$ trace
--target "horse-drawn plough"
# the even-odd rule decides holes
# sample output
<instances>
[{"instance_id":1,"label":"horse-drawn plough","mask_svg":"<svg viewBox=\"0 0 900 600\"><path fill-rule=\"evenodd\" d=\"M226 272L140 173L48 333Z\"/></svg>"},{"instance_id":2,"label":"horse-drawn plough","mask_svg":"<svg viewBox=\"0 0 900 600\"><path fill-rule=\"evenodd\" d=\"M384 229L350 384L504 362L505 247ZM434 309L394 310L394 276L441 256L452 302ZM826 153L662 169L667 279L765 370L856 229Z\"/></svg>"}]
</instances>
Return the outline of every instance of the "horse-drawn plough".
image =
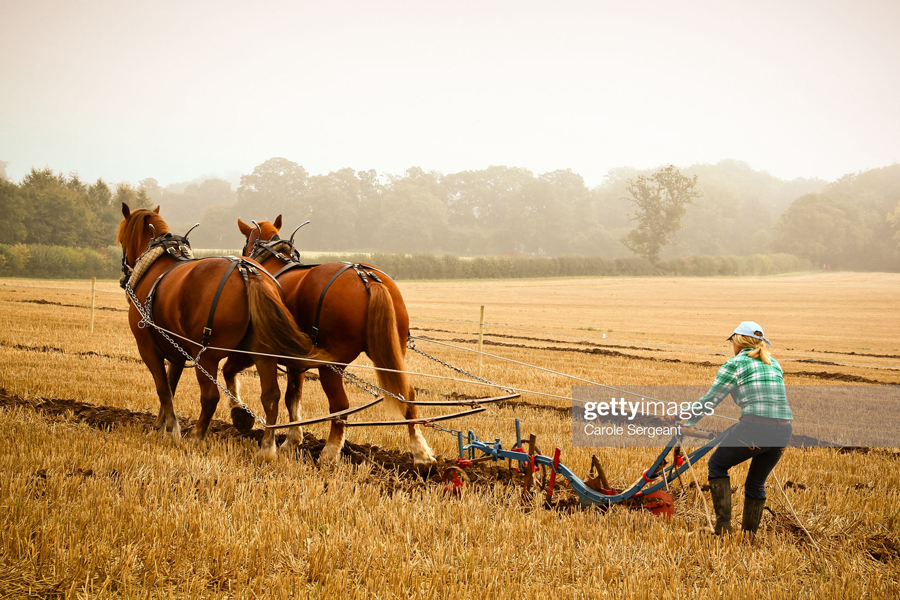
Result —
<instances>
[{"instance_id":1,"label":"horse-drawn plough","mask_svg":"<svg viewBox=\"0 0 900 600\"><path fill-rule=\"evenodd\" d=\"M408 426L415 462L426 469L435 461L418 427L427 427L456 437L458 457L442 476L448 493L459 493L466 478L466 469L480 462L506 463L520 477L524 495L542 494L551 501L561 475L577 495L581 505L620 505L670 517L675 507L668 488L728 434L708 434L684 428L684 433L673 437L635 483L618 490L611 485L598 458L593 457L590 475L583 480L562 462L560 447L550 457L539 452L534 434L523 440L519 418L515 420L516 439L505 447L499 438L481 440L474 432L440 427L436 423L467 417L487 410L487 406L519 397L520 390L499 385L420 350L414 342L431 340L409 336L408 320L397 288L385 273L368 264L303 265L292 241L279 239L280 217L273 223L239 224L247 240L242 257L193 258L186 236L173 236L155 211L130 211L124 206L119 238L123 246L123 286L132 304L131 325L143 357L154 374L162 407L157 426L176 435L179 431L170 400L183 368L196 367L203 408L191 438L203 439L221 390L232 402L232 420L239 429L249 430L255 420L265 427L260 452L267 460L275 455L275 429L289 429L285 446L297 446L301 426L330 421L332 430L321 458L333 461L341 449L345 427ZM415 391L407 376L424 374L406 371L399 335L405 334L409 349L479 383L506 391L505 395L471 399L424 401L415 399ZM305 370L316 368L332 408L328 415L299 419L299 397ZM254 362L260 374L266 418L256 415L240 398L234 376ZM176 316L169 315L173 304L162 301L178 292L196 294L198 305L210 301L209 309L195 310L194 323L186 322L182 303ZM379 384L370 383L346 370L363 349L372 357ZM348 418L385 401L402 418L376 421L353 421ZM292 421L277 425L278 402L277 369L280 363L289 377L285 400ZM373 400L351 409L341 384L346 381L375 396ZM466 407L462 411L441 416L417 417L417 407ZM713 438L692 452L682 451L683 436ZM230 320L215 309L220 305L241 307L245 316ZM237 286L229 283L232 273L242 279L249 295L249 315ZM246 332L242 337L222 334L222 323ZM219 362L225 358L225 387L216 380ZM366 301L361 308L350 306L346 300L354 293ZM323 311L329 288L340 300ZM289 308L298 325L308 336L283 320ZM358 331L342 332L338 326L356 321ZM361 297L352 286L355 278L366 290ZM280 338L284 333L302 338L299 344ZM279 355L260 350L265 345L281 350ZM180 279L166 276L182 267ZM186 287L204 285L203 294ZM198 268L200 261L211 261L205 268ZM277 289L288 305L280 304ZM357 277L339 279L344 272ZM168 361L169 371L158 367ZM302 295L311 286L315 293ZM185 346L199 348L193 354ZM262 318L266 310L275 315Z\"/></svg>"}]
</instances>

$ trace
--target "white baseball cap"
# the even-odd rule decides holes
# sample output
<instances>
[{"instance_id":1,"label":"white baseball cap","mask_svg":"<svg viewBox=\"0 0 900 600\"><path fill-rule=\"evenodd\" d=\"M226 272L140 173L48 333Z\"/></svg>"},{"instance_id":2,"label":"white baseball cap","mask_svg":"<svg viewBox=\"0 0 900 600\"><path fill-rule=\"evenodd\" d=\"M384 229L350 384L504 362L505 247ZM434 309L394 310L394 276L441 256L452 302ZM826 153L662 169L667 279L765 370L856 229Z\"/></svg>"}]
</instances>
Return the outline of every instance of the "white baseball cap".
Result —
<instances>
[{"instance_id":1,"label":"white baseball cap","mask_svg":"<svg viewBox=\"0 0 900 600\"><path fill-rule=\"evenodd\" d=\"M736 328L731 336L727 338L730 342L735 335L739 335L763 340L771 347L771 343L765 338L762 327L758 323L751 321L744 321Z\"/></svg>"}]
</instances>

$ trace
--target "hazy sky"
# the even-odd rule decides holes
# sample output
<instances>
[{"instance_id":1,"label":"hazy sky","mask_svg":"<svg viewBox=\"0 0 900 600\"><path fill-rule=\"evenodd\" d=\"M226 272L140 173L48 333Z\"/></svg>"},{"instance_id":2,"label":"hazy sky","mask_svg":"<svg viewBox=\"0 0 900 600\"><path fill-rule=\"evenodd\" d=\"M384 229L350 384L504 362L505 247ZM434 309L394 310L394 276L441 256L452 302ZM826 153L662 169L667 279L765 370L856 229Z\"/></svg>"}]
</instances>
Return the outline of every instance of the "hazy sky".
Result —
<instances>
[{"instance_id":1,"label":"hazy sky","mask_svg":"<svg viewBox=\"0 0 900 600\"><path fill-rule=\"evenodd\" d=\"M207 174L235 176L276 155L288 158L319 174L347 166L397 174L414 165L447 173L497 164L526 167L536 173L571 167L594 186L611 167L640 167L740 159L783 178L819 176L830 180L847 172L890 164L900 159L900 1L830 1L724 2L720 1L510 2L475 1L167 2L0 0L0 158L16 181L34 165L114 182L155 176L163 185Z\"/></svg>"}]
</instances>

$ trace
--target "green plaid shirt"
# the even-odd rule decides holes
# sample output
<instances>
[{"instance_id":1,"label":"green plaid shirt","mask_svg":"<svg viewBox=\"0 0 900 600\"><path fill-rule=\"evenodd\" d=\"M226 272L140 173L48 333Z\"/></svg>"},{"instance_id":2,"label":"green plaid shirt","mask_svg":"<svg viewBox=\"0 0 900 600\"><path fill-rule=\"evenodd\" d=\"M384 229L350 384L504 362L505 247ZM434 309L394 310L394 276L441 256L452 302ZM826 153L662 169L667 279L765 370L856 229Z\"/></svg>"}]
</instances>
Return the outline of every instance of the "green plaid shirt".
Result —
<instances>
[{"instance_id":1,"label":"green plaid shirt","mask_svg":"<svg viewBox=\"0 0 900 600\"><path fill-rule=\"evenodd\" d=\"M741 415L751 415L770 418L792 420L792 414L787 401L782 367L773 357L771 365L766 365L762 360L750 358L747 354L751 349L745 348L738 354L726 361L718 371L714 382L708 393L697 401L704 406L700 411L707 411L706 402L714 408L730 393L733 400L741 409ZM702 414L689 419L684 425L692 426L702 418Z\"/></svg>"}]
</instances>

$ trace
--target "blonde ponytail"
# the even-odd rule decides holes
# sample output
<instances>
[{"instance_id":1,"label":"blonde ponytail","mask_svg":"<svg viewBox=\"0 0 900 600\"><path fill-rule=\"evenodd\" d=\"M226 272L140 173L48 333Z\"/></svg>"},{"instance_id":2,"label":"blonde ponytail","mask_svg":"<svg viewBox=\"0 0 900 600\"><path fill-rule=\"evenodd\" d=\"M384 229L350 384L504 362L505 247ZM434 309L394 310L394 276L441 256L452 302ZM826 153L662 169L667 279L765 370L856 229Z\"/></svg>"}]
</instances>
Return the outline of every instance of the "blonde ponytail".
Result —
<instances>
[{"instance_id":1,"label":"blonde ponytail","mask_svg":"<svg viewBox=\"0 0 900 600\"><path fill-rule=\"evenodd\" d=\"M768 365L772 365L771 356L765 345L763 340L747 336L735 335L730 339L741 348L753 348L747 355L751 358L759 359Z\"/></svg>"}]
</instances>

